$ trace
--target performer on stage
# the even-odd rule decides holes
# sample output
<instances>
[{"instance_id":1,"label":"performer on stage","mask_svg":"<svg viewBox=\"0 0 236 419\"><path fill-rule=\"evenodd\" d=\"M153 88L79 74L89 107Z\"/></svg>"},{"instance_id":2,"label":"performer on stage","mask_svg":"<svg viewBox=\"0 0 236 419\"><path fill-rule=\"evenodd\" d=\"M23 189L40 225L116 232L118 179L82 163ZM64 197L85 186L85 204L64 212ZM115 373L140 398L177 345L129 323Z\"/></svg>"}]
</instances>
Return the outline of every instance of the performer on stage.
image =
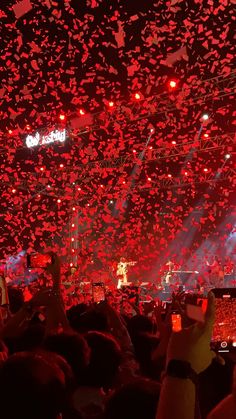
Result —
<instances>
[{"instance_id":1,"label":"performer on stage","mask_svg":"<svg viewBox=\"0 0 236 419\"><path fill-rule=\"evenodd\" d=\"M224 283L224 269L217 255L215 255L212 265L207 260L207 265L209 268L208 273L209 271L209 283L215 287L223 287Z\"/></svg>"},{"instance_id":2,"label":"performer on stage","mask_svg":"<svg viewBox=\"0 0 236 419\"><path fill-rule=\"evenodd\" d=\"M124 285L128 285L128 270L129 266L134 265L138 262L133 261L127 262L125 258L123 256L120 260L120 261L117 266L117 271L116 273L118 277L118 284L117 288L119 289Z\"/></svg>"},{"instance_id":3,"label":"performer on stage","mask_svg":"<svg viewBox=\"0 0 236 419\"><path fill-rule=\"evenodd\" d=\"M166 264L166 270L167 272L164 278L164 285L168 285L170 284L172 280L173 274L172 272L174 271L174 263L170 258Z\"/></svg>"}]
</instances>

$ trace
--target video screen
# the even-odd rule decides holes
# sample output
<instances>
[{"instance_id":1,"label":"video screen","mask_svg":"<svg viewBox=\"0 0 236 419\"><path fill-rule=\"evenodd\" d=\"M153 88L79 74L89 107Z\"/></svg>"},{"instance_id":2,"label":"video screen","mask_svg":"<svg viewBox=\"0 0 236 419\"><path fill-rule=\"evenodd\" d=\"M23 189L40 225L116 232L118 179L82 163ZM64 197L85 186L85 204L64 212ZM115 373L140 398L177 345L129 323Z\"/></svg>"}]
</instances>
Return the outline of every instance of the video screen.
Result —
<instances>
[{"instance_id":1,"label":"video screen","mask_svg":"<svg viewBox=\"0 0 236 419\"><path fill-rule=\"evenodd\" d=\"M233 347L236 348L236 298L232 298L231 296L226 294L221 297L215 299L215 307L216 307L214 328L213 329L212 342L216 344L216 346L223 349L228 350Z\"/></svg>"}]
</instances>

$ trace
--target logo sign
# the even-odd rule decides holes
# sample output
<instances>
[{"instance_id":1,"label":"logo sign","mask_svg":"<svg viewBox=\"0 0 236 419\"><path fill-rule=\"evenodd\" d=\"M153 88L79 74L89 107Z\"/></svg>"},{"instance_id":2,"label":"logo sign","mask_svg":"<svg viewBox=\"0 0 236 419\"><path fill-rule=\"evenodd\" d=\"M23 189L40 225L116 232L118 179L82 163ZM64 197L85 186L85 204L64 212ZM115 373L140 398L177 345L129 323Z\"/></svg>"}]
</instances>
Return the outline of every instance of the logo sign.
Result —
<instances>
[{"instance_id":1,"label":"logo sign","mask_svg":"<svg viewBox=\"0 0 236 419\"><path fill-rule=\"evenodd\" d=\"M41 134L37 132L33 135L28 135L26 138L25 142L27 147L30 148L37 146L53 143L58 142L64 142L66 139L66 131L64 128L63 130L59 130L51 131L49 134L45 135L41 135Z\"/></svg>"}]
</instances>

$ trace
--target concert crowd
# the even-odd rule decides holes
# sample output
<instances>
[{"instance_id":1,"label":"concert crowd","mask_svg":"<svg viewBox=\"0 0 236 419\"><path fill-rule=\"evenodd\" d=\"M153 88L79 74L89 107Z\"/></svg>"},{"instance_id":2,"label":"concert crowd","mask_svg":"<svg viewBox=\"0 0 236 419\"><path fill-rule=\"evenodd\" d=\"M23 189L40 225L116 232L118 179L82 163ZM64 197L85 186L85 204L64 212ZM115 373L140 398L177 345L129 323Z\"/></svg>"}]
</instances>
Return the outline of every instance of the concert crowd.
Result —
<instances>
[{"instance_id":1,"label":"concert crowd","mask_svg":"<svg viewBox=\"0 0 236 419\"><path fill-rule=\"evenodd\" d=\"M214 320L215 303L214 296L210 291L204 321L196 322L186 316L183 292L173 294L171 301L167 304L157 300L140 304L134 294L119 297L122 292L107 294L105 300L97 302L83 300L77 289L77 301L73 299L65 303L59 258L55 255L53 263L45 269L46 286L23 293L20 287L7 286L2 276L1 283L1 344L0 389L1 417L5 419L23 418L28 419L77 419L103 418L108 419L132 418L163 419L220 418L227 414L227 418L235 418L233 375L234 361L232 353L223 357L210 349ZM182 330L178 332L172 331L171 318L177 311L181 317Z\"/></svg>"}]
</instances>

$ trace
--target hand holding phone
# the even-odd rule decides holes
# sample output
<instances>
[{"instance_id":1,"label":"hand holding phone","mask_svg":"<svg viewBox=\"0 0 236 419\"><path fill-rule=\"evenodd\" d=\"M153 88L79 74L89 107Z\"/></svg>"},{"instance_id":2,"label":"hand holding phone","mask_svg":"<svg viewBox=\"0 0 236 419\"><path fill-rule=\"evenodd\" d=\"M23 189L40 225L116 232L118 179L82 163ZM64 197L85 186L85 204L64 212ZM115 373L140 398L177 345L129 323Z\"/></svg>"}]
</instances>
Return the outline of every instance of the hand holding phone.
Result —
<instances>
[{"instance_id":1,"label":"hand holding phone","mask_svg":"<svg viewBox=\"0 0 236 419\"><path fill-rule=\"evenodd\" d=\"M181 314L177 311L173 311L171 314L172 331L175 332L180 332L182 329L182 323Z\"/></svg>"},{"instance_id":2,"label":"hand holding phone","mask_svg":"<svg viewBox=\"0 0 236 419\"><path fill-rule=\"evenodd\" d=\"M100 303L100 302L105 300L105 287L103 282L99 282L97 283L93 283L92 286L92 290L93 302L96 303Z\"/></svg>"},{"instance_id":3,"label":"hand holding phone","mask_svg":"<svg viewBox=\"0 0 236 419\"><path fill-rule=\"evenodd\" d=\"M215 319L212 338L212 347L220 352L228 352L236 349L236 324L235 320L236 316L236 288L219 288L211 290L215 296Z\"/></svg>"}]
</instances>

